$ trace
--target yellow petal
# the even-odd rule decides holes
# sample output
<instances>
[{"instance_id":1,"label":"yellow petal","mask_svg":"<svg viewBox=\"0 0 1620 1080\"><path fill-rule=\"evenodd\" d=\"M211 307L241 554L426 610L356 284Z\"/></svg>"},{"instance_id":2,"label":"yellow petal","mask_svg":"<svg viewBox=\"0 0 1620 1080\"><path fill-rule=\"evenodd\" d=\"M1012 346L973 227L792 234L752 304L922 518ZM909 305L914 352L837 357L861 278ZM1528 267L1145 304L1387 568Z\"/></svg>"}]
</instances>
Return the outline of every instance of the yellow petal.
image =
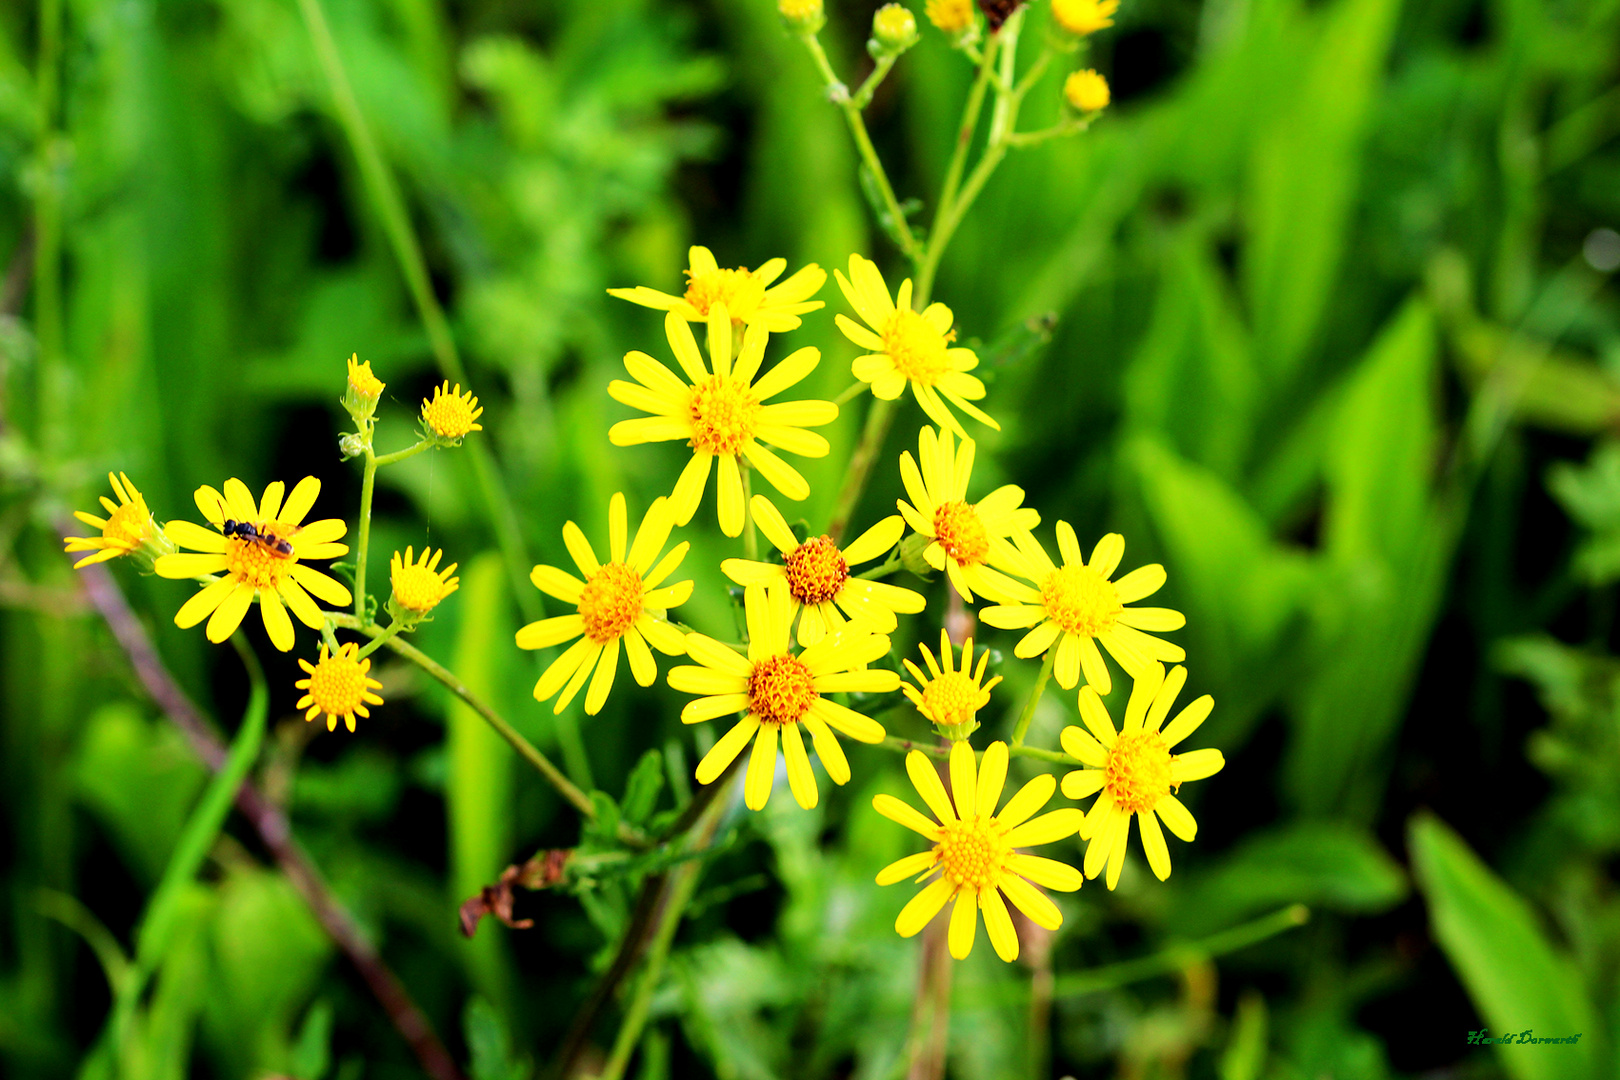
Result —
<instances>
[{"instance_id":1,"label":"yellow petal","mask_svg":"<svg viewBox=\"0 0 1620 1080\"><path fill-rule=\"evenodd\" d=\"M913 897L902 910L896 920L895 929L903 937L911 937L918 933L932 920L952 894L955 887L941 876L933 880Z\"/></svg>"},{"instance_id":2,"label":"yellow petal","mask_svg":"<svg viewBox=\"0 0 1620 1080\"><path fill-rule=\"evenodd\" d=\"M978 921L977 894L964 888L957 895L949 923L948 946L951 956L959 961L969 956L975 938Z\"/></svg>"},{"instance_id":3,"label":"yellow petal","mask_svg":"<svg viewBox=\"0 0 1620 1080\"><path fill-rule=\"evenodd\" d=\"M776 767L778 728L775 724L761 724L756 735L745 778L744 803L751 810L762 810L767 803L773 787Z\"/></svg>"},{"instance_id":4,"label":"yellow petal","mask_svg":"<svg viewBox=\"0 0 1620 1080\"><path fill-rule=\"evenodd\" d=\"M695 777L700 784L709 784L719 777L734 760L761 725L751 714L739 720L730 730L718 740L697 766Z\"/></svg>"}]
</instances>

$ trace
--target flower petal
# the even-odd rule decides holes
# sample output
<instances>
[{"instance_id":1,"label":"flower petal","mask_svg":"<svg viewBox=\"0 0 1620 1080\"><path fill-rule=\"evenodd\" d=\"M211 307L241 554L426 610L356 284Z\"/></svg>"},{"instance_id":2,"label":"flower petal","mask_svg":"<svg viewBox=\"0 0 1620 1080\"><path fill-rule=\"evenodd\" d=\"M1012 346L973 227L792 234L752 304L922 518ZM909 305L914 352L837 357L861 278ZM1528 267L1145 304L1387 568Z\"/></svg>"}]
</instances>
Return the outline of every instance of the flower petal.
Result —
<instances>
[{"instance_id":1,"label":"flower petal","mask_svg":"<svg viewBox=\"0 0 1620 1080\"><path fill-rule=\"evenodd\" d=\"M776 769L778 726L774 724L761 723L757 732L745 779L744 798L745 805L752 810L762 810L766 805L772 791Z\"/></svg>"},{"instance_id":2,"label":"flower petal","mask_svg":"<svg viewBox=\"0 0 1620 1080\"><path fill-rule=\"evenodd\" d=\"M1213 706L1213 697L1206 694L1189 703L1161 733L1166 747L1173 747L1192 734L1211 713Z\"/></svg>"},{"instance_id":3,"label":"flower petal","mask_svg":"<svg viewBox=\"0 0 1620 1080\"><path fill-rule=\"evenodd\" d=\"M1162 881L1167 879L1171 871L1170 859L1166 843L1156 815L1150 811L1139 811L1136 815L1142 842L1143 849L1150 867L1157 878Z\"/></svg>"},{"instance_id":4,"label":"flower petal","mask_svg":"<svg viewBox=\"0 0 1620 1080\"><path fill-rule=\"evenodd\" d=\"M692 458L684 468L670 497L676 525L681 526L688 524L698 508L714 461L714 455L696 450Z\"/></svg>"},{"instance_id":5,"label":"flower petal","mask_svg":"<svg viewBox=\"0 0 1620 1080\"><path fill-rule=\"evenodd\" d=\"M695 772L695 778L701 784L709 784L719 777L736 758L748 741L760 727L759 721L750 714L740 719L726 734L721 737L699 763Z\"/></svg>"},{"instance_id":6,"label":"flower petal","mask_svg":"<svg viewBox=\"0 0 1620 1080\"><path fill-rule=\"evenodd\" d=\"M573 639L584 633L584 621L578 613L544 619L527 625L516 631L515 640L517 647L528 650L547 648Z\"/></svg>"},{"instance_id":7,"label":"flower petal","mask_svg":"<svg viewBox=\"0 0 1620 1080\"><path fill-rule=\"evenodd\" d=\"M1224 757L1220 749L1199 749L1172 757L1170 768L1170 778L1172 785L1204 779L1220 771L1224 766Z\"/></svg>"},{"instance_id":8,"label":"flower petal","mask_svg":"<svg viewBox=\"0 0 1620 1080\"><path fill-rule=\"evenodd\" d=\"M860 742L871 744L882 742L886 732L880 723L822 697L811 706L810 714L817 717L838 731Z\"/></svg>"},{"instance_id":9,"label":"flower petal","mask_svg":"<svg viewBox=\"0 0 1620 1080\"><path fill-rule=\"evenodd\" d=\"M978 919L977 894L969 889L962 889L957 895L950 920L948 935L948 946L951 956L958 960L965 959L970 953L976 934Z\"/></svg>"},{"instance_id":10,"label":"flower petal","mask_svg":"<svg viewBox=\"0 0 1620 1080\"><path fill-rule=\"evenodd\" d=\"M955 887L942 876L930 882L907 903L897 918L895 928L900 936L909 938L921 931L938 913L950 897Z\"/></svg>"},{"instance_id":11,"label":"flower petal","mask_svg":"<svg viewBox=\"0 0 1620 1080\"><path fill-rule=\"evenodd\" d=\"M1150 595L1163 586L1167 578L1166 572L1161 564L1149 564L1132 571L1114 583L1122 604L1131 604Z\"/></svg>"},{"instance_id":12,"label":"flower petal","mask_svg":"<svg viewBox=\"0 0 1620 1080\"><path fill-rule=\"evenodd\" d=\"M177 612L174 618L175 625L182 629L187 629L197 624L214 611L229 593L236 588L237 582L230 578L224 578L206 585L187 599Z\"/></svg>"},{"instance_id":13,"label":"flower petal","mask_svg":"<svg viewBox=\"0 0 1620 1080\"><path fill-rule=\"evenodd\" d=\"M729 693L697 698L688 703L681 712L681 721L685 724L694 724L724 716L737 714L747 709L750 699L746 693Z\"/></svg>"},{"instance_id":14,"label":"flower petal","mask_svg":"<svg viewBox=\"0 0 1620 1080\"><path fill-rule=\"evenodd\" d=\"M907 856L886 866L876 877L876 884L881 886L893 884L906 879L915 877L931 869L935 864L938 857L933 851L925 851Z\"/></svg>"},{"instance_id":15,"label":"flower petal","mask_svg":"<svg viewBox=\"0 0 1620 1080\"><path fill-rule=\"evenodd\" d=\"M791 790L796 800L803 809L813 809L818 803L818 791L813 771L797 723L782 726L781 733L782 749Z\"/></svg>"},{"instance_id":16,"label":"flower petal","mask_svg":"<svg viewBox=\"0 0 1620 1080\"><path fill-rule=\"evenodd\" d=\"M1075 891L1082 887L1084 876L1078 869L1066 863L1044 857L1015 852L1007 855L1006 864L1009 869L1044 887L1061 891Z\"/></svg>"},{"instance_id":17,"label":"flower petal","mask_svg":"<svg viewBox=\"0 0 1620 1080\"><path fill-rule=\"evenodd\" d=\"M914 786L938 821L943 824L955 823L957 817L931 759L917 750L911 750L906 757L906 768Z\"/></svg>"},{"instance_id":18,"label":"flower petal","mask_svg":"<svg viewBox=\"0 0 1620 1080\"><path fill-rule=\"evenodd\" d=\"M209 641L217 644L226 641L240 624L253 600L256 590L251 584L242 582L229 592L214 610L205 628L205 634Z\"/></svg>"},{"instance_id":19,"label":"flower petal","mask_svg":"<svg viewBox=\"0 0 1620 1080\"><path fill-rule=\"evenodd\" d=\"M1060 927L1062 922L1061 912L1051 900L1024 879L1013 874L1004 874L998 884L1002 892L1006 894L1008 900L1035 924L1045 929L1054 931Z\"/></svg>"},{"instance_id":20,"label":"flower petal","mask_svg":"<svg viewBox=\"0 0 1620 1080\"><path fill-rule=\"evenodd\" d=\"M1079 809L1065 807L1039 816L1014 829L1006 835L1005 842L1012 847L1035 846L1055 842L1078 833L1083 814Z\"/></svg>"},{"instance_id":21,"label":"flower petal","mask_svg":"<svg viewBox=\"0 0 1620 1080\"><path fill-rule=\"evenodd\" d=\"M272 643L278 650L286 652L291 650L295 640L294 629L290 619L276 591L266 589L259 592L261 617L268 635Z\"/></svg>"},{"instance_id":22,"label":"flower petal","mask_svg":"<svg viewBox=\"0 0 1620 1080\"><path fill-rule=\"evenodd\" d=\"M599 713L612 687L615 678L620 652L620 640L616 637L604 644L602 654L596 666L585 701L585 711L587 715L595 715Z\"/></svg>"},{"instance_id":23,"label":"flower petal","mask_svg":"<svg viewBox=\"0 0 1620 1080\"><path fill-rule=\"evenodd\" d=\"M848 782L851 775L848 762L836 738L824 722L813 716L805 716L800 723L810 731L816 753L831 779L840 786Z\"/></svg>"},{"instance_id":24,"label":"flower petal","mask_svg":"<svg viewBox=\"0 0 1620 1080\"><path fill-rule=\"evenodd\" d=\"M1020 826L1049 801L1057 785L1055 779L1049 774L1041 772L1023 785L996 817L997 823L1010 830Z\"/></svg>"},{"instance_id":25,"label":"flower petal","mask_svg":"<svg viewBox=\"0 0 1620 1080\"><path fill-rule=\"evenodd\" d=\"M1154 807L1154 810L1171 832L1184 841L1192 842L1195 838L1197 830L1196 821L1184 805L1173 795L1165 794Z\"/></svg>"}]
</instances>

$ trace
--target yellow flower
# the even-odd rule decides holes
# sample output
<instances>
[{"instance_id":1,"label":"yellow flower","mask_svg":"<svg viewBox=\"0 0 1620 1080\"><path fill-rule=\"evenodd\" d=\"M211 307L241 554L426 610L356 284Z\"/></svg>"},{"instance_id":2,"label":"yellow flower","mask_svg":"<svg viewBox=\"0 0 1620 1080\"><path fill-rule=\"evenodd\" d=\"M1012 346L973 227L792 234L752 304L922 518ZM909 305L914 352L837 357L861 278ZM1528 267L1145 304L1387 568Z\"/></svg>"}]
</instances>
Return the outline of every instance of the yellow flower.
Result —
<instances>
[{"instance_id":1,"label":"yellow flower","mask_svg":"<svg viewBox=\"0 0 1620 1080\"><path fill-rule=\"evenodd\" d=\"M800 543L772 503L763 495L752 496L752 517L765 536L784 556L784 563L766 563L733 558L722 561L721 571L741 586L785 583L790 602L790 621L798 615L797 642L807 647L844 628L846 616L870 632L890 634L897 628L897 612L914 613L924 610L925 598L913 591L884 583L852 577L849 568L889 553L904 530L903 520L897 515L884 519L843 549L828 536L812 537Z\"/></svg>"},{"instance_id":2,"label":"yellow flower","mask_svg":"<svg viewBox=\"0 0 1620 1080\"><path fill-rule=\"evenodd\" d=\"M178 580L222 573L189 599L174 616L177 627L188 628L209 617L205 632L210 642L223 642L234 632L256 597L266 630L273 644L282 651L291 650L295 636L287 608L309 627L320 630L325 618L309 594L340 608L352 603L351 592L343 584L305 564L303 560L336 558L348 553L347 545L334 542L346 534L346 524L338 518L303 523L322 487L318 479L306 476L283 501L284 483L270 483L256 507L249 489L235 477L225 482L222 493L209 486L198 487L193 497L199 509L219 533L185 521L169 522L164 531L175 544L202 554L169 554L156 560L157 575Z\"/></svg>"},{"instance_id":3,"label":"yellow flower","mask_svg":"<svg viewBox=\"0 0 1620 1080\"><path fill-rule=\"evenodd\" d=\"M873 17L871 42L876 43L876 52L892 55L896 55L912 47L918 40L917 27L915 17L907 7L898 3L888 3L879 8Z\"/></svg>"},{"instance_id":4,"label":"yellow flower","mask_svg":"<svg viewBox=\"0 0 1620 1080\"><path fill-rule=\"evenodd\" d=\"M311 721L323 711L327 714L328 731L334 730L340 716L350 732L355 732L355 715L370 718L366 704L380 705L384 700L372 691L381 688L381 683L368 677L371 664L370 658L357 659L357 646L353 643L342 644L335 655L330 655L324 642L320 648L319 661L313 666L300 657L298 662L309 677L295 682L295 688L307 691L294 707L306 710L306 721Z\"/></svg>"},{"instance_id":5,"label":"yellow flower","mask_svg":"<svg viewBox=\"0 0 1620 1080\"><path fill-rule=\"evenodd\" d=\"M778 11L789 29L799 33L817 33L825 23L825 16L823 0L778 0ZM703 251L712 263L713 257L707 253L707 249L693 249ZM633 290L618 290L617 294L627 293Z\"/></svg>"},{"instance_id":6,"label":"yellow flower","mask_svg":"<svg viewBox=\"0 0 1620 1080\"><path fill-rule=\"evenodd\" d=\"M727 536L740 536L744 523L743 489L738 459L740 455L787 498L802 502L810 491L802 475L764 445L765 441L796 455L819 458L829 452L828 440L803 428L828 424L838 417L838 407L829 401L809 400L763 404L767 399L797 384L819 364L820 351L812 347L798 349L756 380L769 332L757 322L746 329L740 352L732 359L732 321L723 302L712 305L707 322L707 345L713 370L706 368L690 328L680 312L669 312L665 325L668 341L688 381L684 382L660 362L637 350L626 354L624 364L636 383L614 380L608 390L615 400L655 415L618 422L610 429L610 440L619 447L654 441L687 440L694 453L670 496L676 524L685 525L695 513L714 463L718 459L717 503L720 527Z\"/></svg>"},{"instance_id":7,"label":"yellow flower","mask_svg":"<svg viewBox=\"0 0 1620 1080\"><path fill-rule=\"evenodd\" d=\"M940 633L939 660L923 642L918 645L928 669L928 676L909 659L902 661L917 685L902 683L901 689L923 716L954 740L964 740L977 728L976 713L989 702L991 691L1003 678L998 675L985 682L984 677L989 659L989 648L981 655L977 672L973 671L973 640L969 637L962 647L961 670L953 670L953 653L947 632L943 628Z\"/></svg>"},{"instance_id":8,"label":"yellow flower","mask_svg":"<svg viewBox=\"0 0 1620 1080\"><path fill-rule=\"evenodd\" d=\"M664 611L687 602L694 587L690 580L659 587L680 564L691 545L683 541L659 559L674 522L668 499L654 499L627 550L627 510L623 493L615 493L609 504L609 563L600 563L580 528L571 520L563 526L563 542L585 580L552 566L536 565L530 579L539 590L578 607L576 613L530 623L516 632L516 644L522 649L541 649L580 638L544 671L534 687L534 697L542 702L561 692L553 711L560 714L590 677L584 710L592 716L601 710L615 678L622 641L636 683L647 687L656 680L657 668L648 643L670 657L685 652L684 636L664 619Z\"/></svg>"},{"instance_id":9,"label":"yellow flower","mask_svg":"<svg viewBox=\"0 0 1620 1080\"><path fill-rule=\"evenodd\" d=\"M1049 774L1040 774L1023 786L996 815L1007 772L1008 754L1005 743L992 742L976 769L973 751L966 741L954 742L949 760L954 805L929 759L917 750L907 754L906 768L917 790L938 821L932 821L901 800L883 793L873 798L876 811L934 842L934 848L895 861L876 876L879 886L940 873L903 908L895 924L902 937L915 936L951 898L955 900L948 931L949 952L957 959L966 959L972 947L981 910L994 949L1005 962L1017 959L1020 945L1002 894L1035 924L1051 931L1061 926L1061 912L1034 884L1061 891L1076 891L1084 883L1080 872L1064 863L1015 851L1020 847L1052 843L1075 833L1083 815L1072 807L1031 818L1050 798L1057 784Z\"/></svg>"},{"instance_id":10,"label":"yellow flower","mask_svg":"<svg viewBox=\"0 0 1620 1080\"><path fill-rule=\"evenodd\" d=\"M1177 666L1166 678L1163 666L1155 661L1136 681L1127 705L1122 730L1117 732L1104 704L1090 685L1080 690L1079 710L1090 735L1077 726L1066 727L1060 736L1064 750L1087 767L1068 773L1061 782L1064 796L1076 800L1100 793L1078 832L1088 843L1084 861L1085 876L1093 878L1107 865L1107 888L1115 889L1123 862L1133 813L1138 821L1144 851L1155 876L1164 881L1172 870L1159 819L1181 840L1192 842L1198 828L1192 815L1173 793L1182 783L1210 777L1225 765L1221 751L1207 748L1174 755L1170 751L1202 723L1214 707L1212 696L1204 695L1185 707L1166 728L1160 729L1186 679L1186 668Z\"/></svg>"},{"instance_id":11,"label":"yellow flower","mask_svg":"<svg viewBox=\"0 0 1620 1080\"><path fill-rule=\"evenodd\" d=\"M992 567L1017 570L1021 562L1007 538L1019 531L1027 531L1039 523L1039 511L1021 505L1024 493L1020 487L1005 484L974 504L965 502L975 451L975 442L964 439L958 451L949 430L936 434L932 428L923 427L919 439L920 469L908 450L901 455L902 482L913 503L897 500L901 513L916 532L931 539L922 556L936 570L943 570L964 600L972 601L974 591L999 600L1021 589L1018 583Z\"/></svg>"},{"instance_id":12,"label":"yellow flower","mask_svg":"<svg viewBox=\"0 0 1620 1080\"><path fill-rule=\"evenodd\" d=\"M973 26L975 19L975 7L972 0L927 0L925 11L926 16L935 27L948 34L961 34Z\"/></svg>"},{"instance_id":13,"label":"yellow flower","mask_svg":"<svg viewBox=\"0 0 1620 1080\"><path fill-rule=\"evenodd\" d=\"M423 400L421 415L423 423L439 438L447 440L460 440L471 432L482 430L481 425L475 422L483 410L478 405L478 399L469 391L463 394L458 383L452 392L450 383L447 379L441 387L435 387L433 398Z\"/></svg>"},{"instance_id":14,"label":"yellow flower","mask_svg":"<svg viewBox=\"0 0 1620 1080\"><path fill-rule=\"evenodd\" d=\"M1071 73L1067 78L1064 85L1064 95L1068 103L1075 109L1081 112L1093 112L1103 109L1110 103L1111 97L1109 85L1102 75L1091 69L1085 69Z\"/></svg>"},{"instance_id":15,"label":"yellow flower","mask_svg":"<svg viewBox=\"0 0 1620 1080\"><path fill-rule=\"evenodd\" d=\"M101 530L100 537L66 537L64 543L66 552L94 551L73 564L75 569L133 553L155 535L156 527L143 497L123 473L115 475L108 473L109 482L118 499L117 504L105 496L100 496L100 503L109 515L104 519L82 511L75 511L74 516L85 524Z\"/></svg>"},{"instance_id":16,"label":"yellow flower","mask_svg":"<svg viewBox=\"0 0 1620 1080\"><path fill-rule=\"evenodd\" d=\"M966 433L945 402L999 431L997 422L968 401L985 397L984 383L967 373L979 364L973 350L948 346L955 338L951 309L936 301L919 314L911 309L912 284L909 278L901 283L897 299L892 299L876 264L853 253L849 261L850 277L834 272L842 292L871 330L839 313L835 321L848 339L873 354L856 358L852 370L856 378L871 385L874 396L886 400L897 399L908 383L922 409L935 423L965 439Z\"/></svg>"},{"instance_id":17,"label":"yellow flower","mask_svg":"<svg viewBox=\"0 0 1620 1080\"><path fill-rule=\"evenodd\" d=\"M771 794L780 739L792 795L804 809L816 806L819 793L799 728L808 729L816 752L832 781L843 786L850 778L849 765L832 729L864 743L880 742L886 733L879 723L829 699L826 695L838 692L886 693L898 688L899 676L893 671L863 669L889 651L889 638L853 625L794 655L789 646L790 601L785 582L769 586L745 585L745 613L749 636L746 659L732 648L699 634L687 634L686 651L700 666L673 667L667 677L671 688L704 696L687 703L681 714L682 723L692 724L746 710L746 715L718 740L697 766L696 780L709 785L723 773L752 738L753 748L745 780L745 803L750 809L762 810Z\"/></svg>"},{"instance_id":18,"label":"yellow flower","mask_svg":"<svg viewBox=\"0 0 1620 1080\"><path fill-rule=\"evenodd\" d=\"M390 562L392 592L395 599L402 607L415 614L426 614L459 587L459 578L451 576L459 564L452 563L440 572L437 568L444 552L424 548L419 561L413 561L413 548L408 546L403 558L396 550Z\"/></svg>"},{"instance_id":19,"label":"yellow flower","mask_svg":"<svg viewBox=\"0 0 1620 1080\"><path fill-rule=\"evenodd\" d=\"M1002 606L983 608L978 615L986 624L1003 629L1031 629L1013 650L1020 659L1040 656L1057 641L1053 672L1061 687L1073 689L1083 672L1087 682L1103 694L1111 692L1111 676L1096 645L1099 641L1134 679L1154 661L1180 662L1186 658L1183 648L1141 631L1171 631L1186 625L1182 613L1166 608L1130 608L1125 606L1155 593L1167 580L1163 565L1152 564L1138 568L1116 581L1110 581L1124 554L1124 540L1118 533L1106 534L1094 548L1089 564L1084 561L1072 526L1060 520L1056 529L1063 566L1058 568L1033 536L1022 532L1015 539L1024 564L1016 573L1035 583L1035 588L1014 582Z\"/></svg>"},{"instance_id":20,"label":"yellow flower","mask_svg":"<svg viewBox=\"0 0 1620 1080\"><path fill-rule=\"evenodd\" d=\"M347 363L347 381L350 389L358 398L373 399L379 398L386 386L372 372L369 361L362 363L357 363L357 354L353 354Z\"/></svg>"},{"instance_id":21,"label":"yellow flower","mask_svg":"<svg viewBox=\"0 0 1620 1080\"><path fill-rule=\"evenodd\" d=\"M771 286L787 267L786 259L772 258L757 270L719 268L712 253L706 247L694 246L689 249L688 285L683 295L675 296L643 286L607 290L610 295L650 308L667 311L686 321L705 322L715 305L723 306L732 320L778 333L796 329L802 324L799 315L824 307L824 302L811 299L825 284L826 272L815 264L809 264L780 284ZM821 3L782 3L781 12L788 20L811 21L820 17Z\"/></svg>"},{"instance_id":22,"label":"yellow flower","mask_svg":"<svg viewBox=\"0 0 1620 1080\"><path fill-rule=\"evenodd\" d=\"M1067 32L1078 37L1086 36L1113 25L1112 17L1118 9L1119 0L1052 0L1053 19Z\"/></svg>"}]
</instances>

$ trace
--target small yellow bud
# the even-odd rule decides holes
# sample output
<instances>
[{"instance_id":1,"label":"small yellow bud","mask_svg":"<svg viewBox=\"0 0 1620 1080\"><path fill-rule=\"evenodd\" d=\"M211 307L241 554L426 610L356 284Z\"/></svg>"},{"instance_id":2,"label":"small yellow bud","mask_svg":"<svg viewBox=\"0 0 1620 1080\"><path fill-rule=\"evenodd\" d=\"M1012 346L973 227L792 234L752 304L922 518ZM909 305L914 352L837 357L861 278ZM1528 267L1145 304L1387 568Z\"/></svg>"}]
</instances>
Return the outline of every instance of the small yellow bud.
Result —
<instances>
[{"instance_id":1,"label":"small yellow bud","mask_svg":"<svg viewBox=\"0 0 1620 1080\"><path fill-rule=\"evenodd\" d=\"M868 49L874 57L898 55L913 46L918 40L917 24L914 16L909 9L899 3L889 3L878 9L873 18L872 36L868 43Z\"/></svg>"},{"instance_id":2,"label":"small yellow bud","mask_svg":"<svg viewBox=\"0 0 1620 1080\"><path fill-rule=\"evenodd\" d=\"M1083 37L1113 25L1112 17L1118 9L1119 0L1052 0L1053 20L1064 30L1076 37Z\"/></svg>"},{"instance_id":3,"label":"small yellow bud","mask_svg":"<svg viewBox=\"0 0 1620 1080\"><path fill-rule=\"evenodd\" d=\"M1093 69L1085 69L1071 73L1064 84L1064 95L1068 103L1075 109L1084 113L1096 112L1106 107L1110 102L1110 92L1107 80Z\"/></svg>"},{"instance_id":4,"label":"small yellow bud","mask_svg":"<svg viewBox=\"0 0 1620 1080\"><path fill-rule=\"evenodd\" d=\"M347 382L342 403L357 423L363 426L372 417L385 386L372 372L369 361L362 363L358 362L357 354L353 354L347 361Z\"/></svg>"},{"instance_id":5,"label":"small yellow bud","mask_svg":"<svg viewBox=\"0 0 1620 1080\"><path fill-rule=\"evenodd\" d=\"M813 34L819 31L825 23L825 16L823 0L778 0L778 11L788 28L794 32L804 34Z\"/></svg>"},{"instance_id":6,"label":"small yellow bud","mask_svg":"<svg viewBox=\"0 0 1620 1080\"><path fill-rule=\"evenodd\" d=\"M975 8L972 0L927 0L925 11L926 16L933 25L944 33L952 35L961 35L973 29L975 25Z\"/></svg>"}]
</instances>

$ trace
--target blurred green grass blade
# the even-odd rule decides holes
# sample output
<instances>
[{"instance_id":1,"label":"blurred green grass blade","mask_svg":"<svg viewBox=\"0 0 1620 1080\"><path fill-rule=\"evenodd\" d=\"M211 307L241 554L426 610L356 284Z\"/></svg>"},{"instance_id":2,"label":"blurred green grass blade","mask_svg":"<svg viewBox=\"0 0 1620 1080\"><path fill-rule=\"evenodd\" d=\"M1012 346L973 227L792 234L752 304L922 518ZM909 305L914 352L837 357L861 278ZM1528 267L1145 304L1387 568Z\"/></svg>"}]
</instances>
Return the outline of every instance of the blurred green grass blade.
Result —
<instances>
[{"instance_id":1,"label":"blurred green grass blade","mask_svg":"<svg viewBox=\"0 0 1620 1080\"><path fill-rule=\"evenodd\" d=\"M1230 1037L1219 1063L1219 1080L1258 1080L1266 1063L1268 1032L1268 1014L1264 997L1251 989L1239 999Z\"/></svg>"},{"instance_id":2,"label":"blurred green grass blade","mask_svg":"<svg viewBox=\"0 0 1620 1080\"><path fill-rule=\"evenodd\" d=\"M446 801L449 826L452 901L458 903L496 879L510 855L512 801L511 750L477 713L457 699L451 699L448 714L448 767ZM506 576L500 554L488 551L470 560L461 571L461 586L455 598L459 603L459 620L453 668L472 692L486 701L497 700L497 690L506 683L500 670L513 652L511 615L506 599ZM488 921L480 933L463 946L474 980L485 994L501 1002L507 986L501 936Z\"/></svg>"},{"instance_id":3,"label":"blurred green grass blade","mask_svg":"<svg viewBox=\"0 0 1620 1080\"><path fill-rule=\"evenodd\" d=\"M1432 931L1494 1036L1531 1030L1537 1038L1582 1036L1574 1045L1503 1045L1493 1047L1512 1080L1589 1080L1598 1076L1601 1034L1596 1013L1573 963L1545 937L1529 905L1491 870L1446 823L1425 812L1411 819L1408 840L1417 883L1428 902Z\"/></svg>"}]
</instances>

